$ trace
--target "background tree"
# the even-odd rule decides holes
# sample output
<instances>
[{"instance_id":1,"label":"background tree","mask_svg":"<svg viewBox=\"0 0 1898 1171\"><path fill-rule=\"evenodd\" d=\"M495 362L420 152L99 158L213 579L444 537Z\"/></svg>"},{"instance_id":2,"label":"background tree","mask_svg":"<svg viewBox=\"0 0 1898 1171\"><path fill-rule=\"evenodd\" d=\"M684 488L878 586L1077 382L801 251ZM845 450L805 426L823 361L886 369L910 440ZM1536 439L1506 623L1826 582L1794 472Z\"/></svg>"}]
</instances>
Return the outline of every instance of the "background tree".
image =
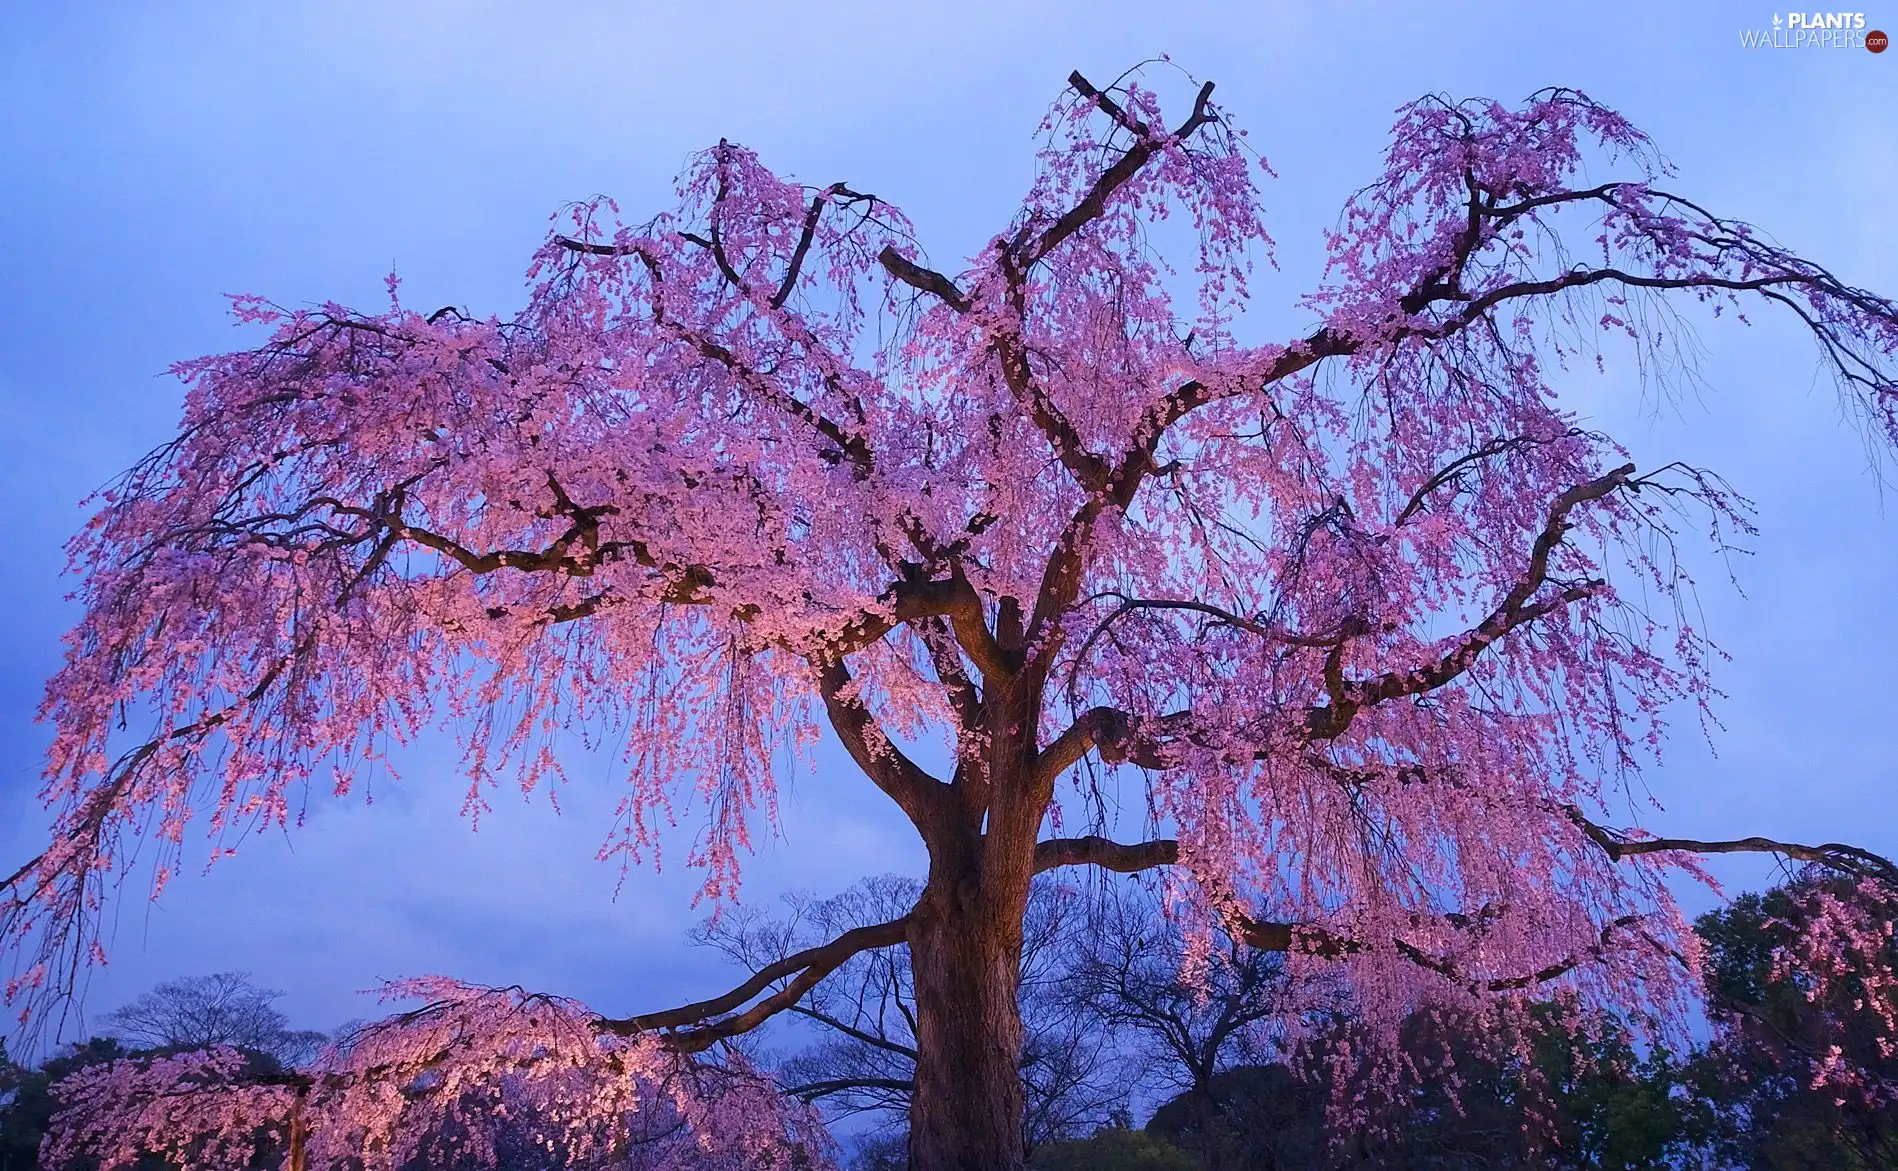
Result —
<instances>
[{"instance_id":1,"label":"background tree","mask_svg":"<svg viewBox=\"0 0 1898 1171\"><path fill-rule=\"evenodd\" d=\"M310 1061L329 1038L321 1031L293 1029L275 1003L283 994L279 991L259 988L246 972L225 972L207 976L188 977L160 984L102 1018L103 1032L131 1048L185 1050L224 1046L266 1054L287 1068Z\"/></svg>"},{"instance_id":2,"label":"background tree","mask_svg":"<svg viewBox=\"0 0 1898 1171\"><path fill-rule=\"evenodd\" d=\"M1391 1085L1367 1084L1362 1071L1310 1059L1233 1067L1214 1076L1211 1091L1220 1108L1212 1115L1188 1092L1160 1106L1146 1130L1194 1156L1199 1167L1227 1166L1272 1171L1320 1167L1374 1171L1427 1168L1452 1171L1504 1168L1614 1168L1627 1171L1698 1167L1711 1148L1711 1110L1699 1066L1656 1046L1640 1052L1630 1042L1630 1032L1609 1021L1577 1022L1563 1006L1550 1004L1531 1014L1526 1036L1508 1037L1485 1031L1483 1023L1416 1014L1400 1032L1401 1057L1424 1075ZM1337 1126L1339 1099L1360 1099L1356 1125ZM1349 1034L1351 1022L1339 1019L1333 1026Z\"/></svg>"},{"instance_id":3,"label":"background tree","mask_svg":"<svg viewBox=\"0 0 1898 1171\"><path fill-rule=\"evenodd\" d=\"M85 609L44 709L56 728L44 794L59 816L48 851L7 877L4 935L21 959L9 998L49 991L99 949L98 890L152 830L162 886L196 817L222 842L250 824L286 824L298 785L347 788L358 765L449 715L465 738L472 809L504 774L529 787L558 777L558 731L617 727L630 748L619 845L630 859L695 795L710 819L693 852L712 897L732 892L755 809L771 809L777 747L830 731L874 787L910 819L930 857L920 897L902 916L803 951L723 994L672 1010L611 1019L557 998L434 981L397 987L424 1000L340 1066L295 1084L238 1087L223 1066L129 1070L101 1081L75 1133L131 1134L185 1099L158 1086L159 1071L211 1086L201 1123L237 1135L268 1116L316 1150L380 1143L454 1104L428 1086L552 1073L594 1064L622 1079L569 1115L576 1132L633 1109L635 1086L685 1083L692 1057L788 1008L852 954L906 946L917 1000L911 1162L919 1170L1022 1165L1020 956L1032 877L1057 867L1174 868L1185 906L1303 974L1327 968L1386 1048L1419 1005L1518 1022L1548 984L1637 1019L1678 1022L1696 976L1664 881L1690 853L1766 851L1879 884L1898 876L1887 860L1841 845L1651 837L1610 813L1676 701L1705 702L1711 649L1678 609L1689 584L1672 557L1680 524L1744 529L1744 505L1713 475L1671 463L1644 472L1561 404L1586 364L1627 353L1660 378L1681 370L1676 313L1765 302L1808 327L1847 404L1883 439L1898 438L1898 307L1671 191L1661 158L1629 122L1575 91L1545 90L1517 106L1427 98L1401 110L1381 173L1349 200L1290 337L1254 344L1243 314L1267 249L1253 155L1203 85L1169 121L1138 74L1103 89L1076 73L1046 123L1036 176L1019 210L967 264L937 267L892 205L842 183L806 188L724 142L691 163L677 211L629 226L605 202L581 206L535 257L528 309L513 317L236 304L270 335L259 350L181 364L188 397L181 431L112 487L72 550ZM693 1107L714 1133L795 1158L802 1124L784 1105L742 1095ZM1146 841L1064 835L1062 799L1129 784L1152 822ZM369 1108L368 1080L409 1078L401 1112ZM1852 948L1860 927L1827 913L1813 937ZM121 738L128 711L156 725L148 739Z\"/></svg>"},{"instance_id":4,"label":"background tree","mask_svg":"<svg viewBox=\"0 0 1898 1171\"><path fill-rule=\"evenodd\" d=\"M1762 893L1741 895L1730 907L1701 916L1695 928L1707 944L1707 1001L1716 1029L1714 1041L1697 1066L1699 1089L1720 1109L1719 1150L1738 1165L1764 1169L1833 1168L1850 1169L1898 1166L1898 1059L1888 1043L1878 987L1895 945L1888 931L1894 908L1846 884L1809 874ZM1880 954L1859 955L1828 980L1787 959L1811 933L1819 899L1836 899L1858 907L1881 929ZM1831 1075L1842 1065L1853 1073L1848 1080Z\"/></svg>"},{"instance_id":5,"label":"background tree","mask_svg":"<svg viewBox=\"0 0 1898 1171\"><path fill-rule=\"evenodd\" d=\"M1054 1143L1039 1152L1031 1164L1035 1171L1195 1171L1197 1165L1190 1155L1147 1132L1117 1126L1102 1128L1085 1140L1070 1140Z\"/></svg>"},{"instance_id":6,"label":"background tree","mask_svg":"<svg viewBox=\"0 0 1898 1171\"><path fill-rule=\"evenodd\" d=\"M1695 1166L1705 1147L1707 1117L1673 1054L1658 1044L1638 1051L1629 1028L1610 1017L1578 1017L1568 1005L1541 1003L1512 1036L1489 1033L1482 1021L1417 1014L1403 1031L1408 1058L1433 1074L1376 1104L1373 1124L1352 1137L1357 1166L1367 1168L1610 1168L1652 1171Z\"/></svg>"},{"instance_id":7,"label":"background tree","mask_svg":"<svg viewBox=\"0 0 1898 1171\"><path fill-rule=\"evenodd\" d=\"M1188 945L1180 923L1166 914L1157 891L1137 882L1104 884L1075 933L1080 956L1064 984L1066 994L1100 1019L1126 1053L1145 1090L1170 1097L1161 1128L1213 1169L1257 1165L1275 1140L1297 1128L1278 1126L1256 1134L1228 1110L1242 1100L1252 1106L1264 1105L1259 1085L1235 1096L1230 1074L1236 1065L1252 1067L1252 1080L1286 1072L1283 1052L1273 1053L1266 1025L1304 1013L1323 1013L1326 998L1318 988L1293 988L1279 953L1260 950L1219 931L1196 973L1184 974L1180 966ZM1322 1147L1296 1143L1298 1154L1287 1151L1272 1166L1296 1166L1321 1154ZM1304 1087L1285 1087L1297 1097Z\"/></svg>"},{"instance_id":8,"label":"background tree","mask_svg":"<svg viewBox=\"0 0 1898 1171\"><path fill-rule=\"evenodd\" d=\"M120 1061L130 1062L220 1047L240 1050L246 1077L270 1078L311 1060L329 1037L320 1031L293 1029L274 1003L282 993L258 987L247 972L228 972L161 983L101 1018L103 1035L66 1047L31 1070L6 1061L4 1047L0 1047L0 1171L23 1171L40 1166L40 1147L61 1105L60 1083L76 1074ZM96 1166L95 1160L82 1160L80 1166Z\"/></svg>"}]
</instances>

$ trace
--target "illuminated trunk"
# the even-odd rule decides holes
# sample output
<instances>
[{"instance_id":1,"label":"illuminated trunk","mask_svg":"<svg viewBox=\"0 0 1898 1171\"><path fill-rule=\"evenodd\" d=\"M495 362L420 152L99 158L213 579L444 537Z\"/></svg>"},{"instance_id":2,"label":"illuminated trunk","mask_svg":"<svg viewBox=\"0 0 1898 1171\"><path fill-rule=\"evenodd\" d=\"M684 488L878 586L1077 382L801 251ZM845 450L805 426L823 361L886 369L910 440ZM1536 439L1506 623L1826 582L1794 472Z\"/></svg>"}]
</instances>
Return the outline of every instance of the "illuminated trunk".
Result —
<instances>
[{"instance_id":1,"label":"illuminated trunk","mask_svg":"<svg viewBox=\"0 0 1898 1171\"><path fill-rule=\"evenodd\" d=\"M918 1036L915 1086L910 1109L910 1171L1017 1171L1022 1167L1024 1098L1019 1066L1023 1035L1018 996L1026 880L1003 892L984 891L974 880L954 882L932 873L928 891L912 920L908 937L914 981Z\"/></svg>"},{"instance_id":2,"label":"illuminated trunk","mask_svg":"<svg viewBox=\"0 0 1898 1171\"><path fill-rule=\"evenodd\" d=\"M284 1171L308 1171L307 1150L307 1132L304 1113L308 1092L308 1086L298 1086L292 1110L288 1150Z\"/></svg>"}]
</instances>

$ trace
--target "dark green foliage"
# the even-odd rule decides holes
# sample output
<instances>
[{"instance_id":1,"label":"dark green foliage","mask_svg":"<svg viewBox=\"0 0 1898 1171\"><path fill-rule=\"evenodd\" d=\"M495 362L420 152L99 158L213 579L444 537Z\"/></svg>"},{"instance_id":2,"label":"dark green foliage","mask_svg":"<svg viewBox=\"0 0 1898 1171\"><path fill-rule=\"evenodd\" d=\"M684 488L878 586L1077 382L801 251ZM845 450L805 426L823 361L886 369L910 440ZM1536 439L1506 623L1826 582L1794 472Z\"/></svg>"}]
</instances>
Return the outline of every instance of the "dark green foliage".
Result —
<instances>
[{"instance_id":1,"label":"dark green foliage","mask_svg":"<svg viewBox=\"0 0 1898 1171\"><path fill-rule=\"evenodd\" d=\"M1536 1066L1555 1124L1549 1166L1625 1171L1695 1165L1710 1133L1713 1119L1702 1088L1693 1082L1691 1070L1661 1046L1642 1053L1636 1049L1625 1031L1610 1021L1597 1036L1585 1036L1558 1026L1547 1027L1536 1040Z\"/></svg>"},{"instance_id":2,"label":"dark green foliage","mask_svg":"<svg viewBox=\"0 0 1898 1171\"><path fill-rule=\"evenodd\" d=\"M1324 1166L1327 1147L1324 1113L1326 1089L1315 1079L1301 1079L1286 1065L1239 1066L1213 1075L1205 1091L1187 1091L1161 1106L1148 1123L1147 1130L1198 1156L1197 1166L1284 1171Z\"/></svg>"},{"instance_id":3,"label":"dark green foliage","mask_svg":"<svg viewBox=\"0 0 1898 1171\"><path fill-rule=\"evenodd\" d=\"M1029 1163L1030 1171L1197 1171L1198 1166L1193 1157L1152 1132L1111 1126L1098 1129L1091 1137L1051 1143L1039 1149Z\"/></svg>"},{"instance_id":4,"label":"dark green foliage","mask_svg":"<svg viewBox=\"0 0 1898 1171\"><path fill-rule=\"evenodd\" d=\"M1285 1065L1239 1067L1216 1078L1211 1099L1185 1093L1158 1109L1147 1128L1197 1156L1197 1166L1222 1171L1282 1171L1311 1168L1465 1171L1498 1168L1567 1168L1630 1171L1694 1166L1709 1126L1708 1113L1683 1081L1684 1068L1662 1050L1641 1055L1621 1030L1603 1025L1595 1035L1583 1035L1550 1011L1539 1013L1527 1064L1494 1039L1419 1016L1406 1025L1404 1039L1422 1069L1443 1069L1446 1056L1458 1079L1428 1075L1395 1100L1380 1103L1366 1124L1343 1136L1327 1131L1326 1106L1332 1087L1320 1075L1301 1079Z\"/></svg>"},{"instance_id":5,"label":"dark green foliage","mask_svg":"<svg viewBox=\"0 0 1898 1171\"><path fill-rule=\"evenodd\" d=\"M51 1089L58 1081L84 1068L130 1055L116 1039L96 1037L82 1044L75 1044L33 1070L8 1061L0 1064L0 1098L6 1102L0 1109L0 1171L34 1171L39 1167L38 1152L45 1130L58 1106Z\"/></svg>"},{"instance_id":6,"label":"dark green foliage","mask_svg":"<svg viewBox=\"0 0 1898 1171\"><path fill-rule=\"evenodd\" d=\"M1812 1066L1832 1045L1888 1090L1898 1084L1898 1060L1881 1053L1877 1040L1879 1022L1861 1002L1862 991L1851 978L1815 999L1809 997L1810 982L1800 978L1774 980L1774 953L1801 933L1806 912L1797 895L1815 880L1805 879L1788 886L1741 896L1725 909L1702 916L1695 928L1707 945L1708 1004L1718 1029L1714 1044L1698 1063L1697 1075L1720 1112L1715 1149L1731 1163L1767 1171L1868 1171L1873 1168L1898 1168L1898 1110L1871 1094L1812 1087ZM1834 884L1830 889L1841 898L1855 897L1850 887Z\"/></svg>"}]
</instances>

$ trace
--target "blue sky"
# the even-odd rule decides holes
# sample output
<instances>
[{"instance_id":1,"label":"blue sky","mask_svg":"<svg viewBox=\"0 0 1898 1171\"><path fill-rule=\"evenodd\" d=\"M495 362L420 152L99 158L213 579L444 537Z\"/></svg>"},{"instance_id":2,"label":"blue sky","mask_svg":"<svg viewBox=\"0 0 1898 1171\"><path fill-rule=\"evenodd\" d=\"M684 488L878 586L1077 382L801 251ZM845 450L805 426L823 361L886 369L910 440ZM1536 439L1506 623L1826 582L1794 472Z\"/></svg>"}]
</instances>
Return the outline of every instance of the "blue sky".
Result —
<instances>
[{"instance_id":1,"label":"blue sky","mask_svg":"<svg viewBox=\"0 0 1898 1171\"><path fill-rule=\"evenodd\" d=\"M1578 86L1634 118L1679 168L1678 189L1722 214L1748 219L1854 284L1898 293L1898 52L1742 50L1740 28L1770 27L1773 10L1728 4L1431 6L1215 4L402 4L99 6L18 2L0 9L0 517L0 862L28 857L45 822L32 799L46 734L31 718L72 614L59 573L80 498L172 433L181 389L162 372L175 359L252 344L225 319L222 293L379 305L392 264L411 303L507 312L520 305L526 259L563 202L606 192L638 220L665 205L686 154L728 136L805 181L845 180L905 207L936 258L966 255L1002 224L1029 179L1032 129L1075 67L1102 81L1160 52L1208 80L1281 175L1266 194L1283 269L1254 285L1262 301L1287 307L1316 280L1319 237L1348 193L1372 177L1395 106L1428 91L1516 99L1546 85ZM1625 377L1577 381L1575 400L1648 466L1679 458L1716 468L1759 503L1762 533L1738 567L1744 598L1702 561L1708 628L1732 655L1713 748L1687 718L1648 786L1667 809L1644 814L1651 827L1709 837L1759 833L1898 851L1898 731L1888 683L1898 654L1898 518L1796 328L1763 313L1755 327L1704 330L1706 392L1658 409ZM111 963L93 984L87 1007L104 1011L160 979L244 967L285 992L296 1022L319 1028L374 1011L355 991L385 977L434 972L578 995L606 1012L644 1012L724 986L729 974L683 944L694 880L678 866L633 875L615 901L615 871L592 860L616 795L601 764L579 769L564 812L502 800L476 835L459 819L452 753L426 752L370 807L323 808L293 838L257 841L205 878L179 880L160 904L121 900ZM783 836L760 847L744 897L759 902L792 885L832 894L862 874L919 868L908 828L833 754L786 797ZM1767 873L1743 862L1718 870L1743 885ZM1868 24L1898 30L1898 3Z\"/></svg>"}]
</instances>

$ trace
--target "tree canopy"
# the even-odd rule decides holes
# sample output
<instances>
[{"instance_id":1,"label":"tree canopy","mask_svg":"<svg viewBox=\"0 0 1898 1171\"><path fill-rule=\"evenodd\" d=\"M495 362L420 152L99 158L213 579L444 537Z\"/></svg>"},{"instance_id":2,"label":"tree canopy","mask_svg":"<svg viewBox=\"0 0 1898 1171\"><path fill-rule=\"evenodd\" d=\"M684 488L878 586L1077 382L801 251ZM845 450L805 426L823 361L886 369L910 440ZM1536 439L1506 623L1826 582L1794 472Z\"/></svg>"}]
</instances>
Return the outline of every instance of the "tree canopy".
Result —
<instances>
[{"instance_id":1,"label":"tree canopy","mask_svg":"<svg viewBox=\"0 0 1898 1171\"><path fill-rule=\"evenodd\" d=\"M393 989L424 1002L281 1083L247 1082L221 1057L184 1057L101 1075L94 1126L123 1136L185 1126L172 1084L217 1086L198 1117L235 1160L260 1119L286 1130L295 1159L402 1149L428 1116L524 1086L561 1103L562 1140L612 1148L625 1118L659 1096L755 1166L814 1158L798 1111L702 1055L787 1008L865 949L907 946L917 1002L910 1161L918 1170L1021 1165L1020 961L1031 879L1059 866L1170 870L1190 967L1217 927L1342 990L1378 1046L1342 1053L1377 1069L1417 1011L1517 1024L1547 994L1677 1027L1698 979L1689 933L1666 887L1699 854L1756 850L1816 865L1882 899L1898 870L1851 845L1656 837L1610 813L1680 704L1708 704L1713 648L1686 617L1691 583L1673 551L1687 527L1710 527L1717 545L1748 529L1746 503L1711 472L1674 463L1643 469L1565 404L1592 367L1631 356L1661 377L1680 369L1681 319L1770 307L1804 324L1848 406L1880 442L1898 439L1898 307L1676 192L1663 159L1631 122L1576 90L1547 89L1518 104L1428 97L1401 109L1380 171L1346 203L1289 338L1260 342L1246 313L1269 255L1256 153L1203 84L1169 114L1138 71L1103 89L1077 73L1043 124L1036 176L1012 219L966 262L933 260L894 204L846 183L805 186L723 140L690 162L674 210L629 224L609 200L579 205L532 259L527 308L508 317L391 304L381 312L235 301L263 345L179 364L187 395L180 431L108 489L70 551L85 608L43 709L55 729L43 795L58 817L49 849L5 879L3 937L19 962L6 998L46 999L100 955L101 886L154 854L161 889L199 828L223 845L253 826L289 826L299 791L349 791L361 767L444 721L462 738L472 815L498 783L557 784L563 733L622 734L626 790L606 853L636 863L677 818L703 818L689 856L713 899L734 893L751 836L774 816L780 758L828 733L917 830L930 863L909 909L792 954L730 991L681 1008L614 1018L552 995L426 979ZM1877 950L1883 920L1818 896L1804 941L1816 960ZM1119 842L1085 813L1111 785L1132 786L1153 836Z\"/></svg>"}]
</instances>

